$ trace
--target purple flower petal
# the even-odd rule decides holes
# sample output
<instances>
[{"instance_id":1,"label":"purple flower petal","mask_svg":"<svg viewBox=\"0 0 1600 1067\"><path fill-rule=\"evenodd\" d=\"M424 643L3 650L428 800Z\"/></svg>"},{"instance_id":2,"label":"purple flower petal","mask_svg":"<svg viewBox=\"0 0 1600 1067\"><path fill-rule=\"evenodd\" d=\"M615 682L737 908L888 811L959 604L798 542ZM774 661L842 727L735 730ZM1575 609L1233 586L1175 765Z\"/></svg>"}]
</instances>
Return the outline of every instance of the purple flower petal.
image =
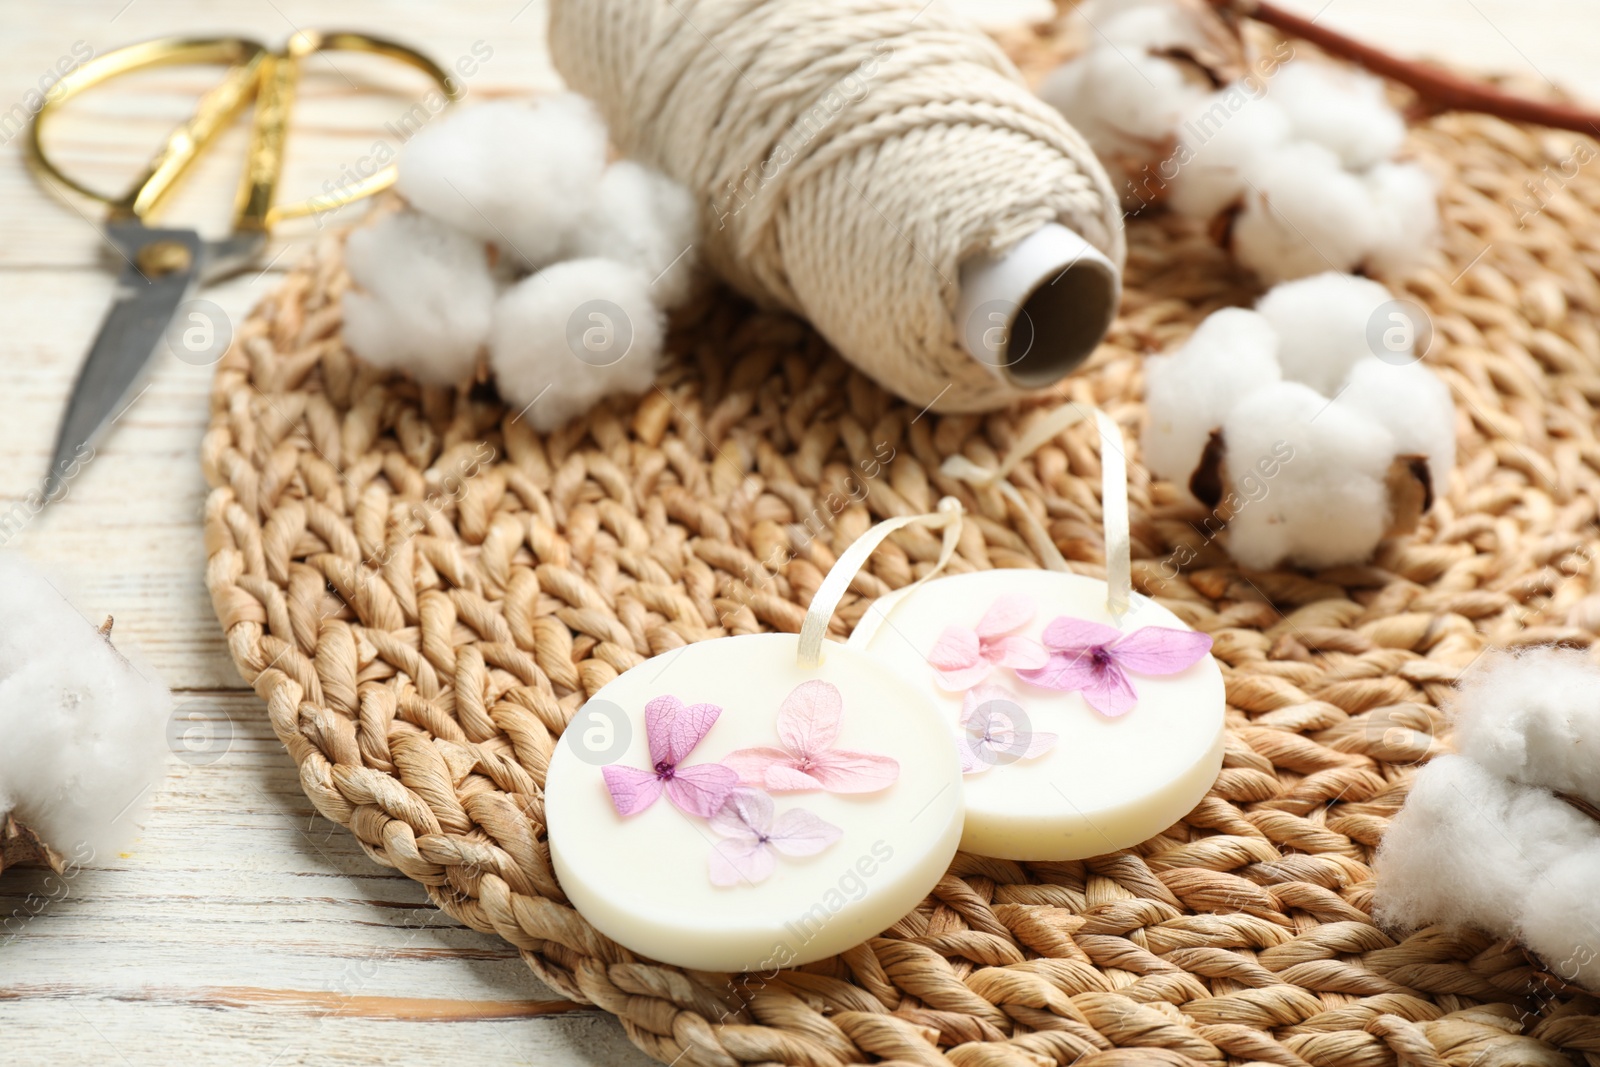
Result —
<instances>
[{"instance_id":1,"label":"purple flower petal","mask_svg":"<svg viewBox=\"0 0 1600 1067\"><path fill-rule=\"evenodd\" d=\"M679 764L688 757L719 718L722 708L711 704L697 704L679 708L671 723L668 740L669 760L672 764Z\"/></svg>"},{"instance_id":2,"label":"purple flower petal","mask_svg":"<svg viewBox=\"0 0 1600 1067\"><path fill-rule=\"evenodd\" d=\"M709 818L722 806L738 783L738 775L731 769L716 762L688 767L678 767L664 785L669 800L683 812L703 818Z\"/></svg>"},{"instance_id":3,"label":"purple flower petal","mask_svg":"<svg viewBox=\"0 0 1600 1067\"><path fill-rule=\"evenodd\" d=\"M767 844L757 838L743 839L728 838L716 843L709 857L708 870L711 882L718 886L730 886L740 884L757 884L769 877L775 867L775 859Z\"/></svg>"},{"instance_id":4,"label":"purple flower petal","mask_svg":"<svg viewBox=\"0 0 1600 1067\"><path fill-rule=\"evenodd\" d=\"M630 816L648 808L660 797L664 784L654 773L618 765L609 765L602 768L602 775L609 791L615 809L619 815Z\"/></svg>"},{"instance_id":5,"label":"purple flower petal","mask_svg":"<svg viewBox=\"0 0 1600 1067\"><path fill-rule=\"evenodd\" d=\"M1109 626L1080 619L1062 616L1057 618L1047 625L1042 634L1044 644L1053 651L1069 651L1086 649L1110 644L1122 636L1121 631Z\"/></svg>"},{"instance_id":6,"label":"purple flower petal","mask_svg":"<svg viewBox=\"0 0 1600 1067\"><path fill-rule=\"evenodd\" d=\"M785 747L794 755L804 756L826 750L838 735L842 713L842 697L837 687L827 682L815 679L800 683L785 699L778 714L778 734Z\"/></svg>"},{"instance_id":7,"label":"purple flower petal","mask_svg":"<svg viewBox=\"0 0 1600 1067\"><path fill-rule=\"evenodd\" d=\"M780 853L790 856L804 856L816 854L837 841L842 834L841 828L827 822L808 810L794 809L779 815L773 825L769 838L769 845Z\"/></svg>"},{"instance_id":8,"label":"purple flower petal","mask_svg":"<svg viewBox=\"0 0 1600 1067\"><path fill-rule=\"evenodd\" d=\"M1095 677L1081 689L1085 701L1098 712L1111 717L1119 716L1131 710L1137 702L1137 697L1130 681L1122 671L1114 666L1109 666L1097 672Z\"/></svg>"},{"instance_id":9,"label":"purple flower petal","mask_svg":"<svg viewBox=\"0 0 1600 1067\"><path fill-rule=\"evenodd\" d=\"M1091 655L1085 649L1068 652L1056 652L1051 654L1046 665L1038 670L1017 670L1018 677L1031 685L1062 691L1079 691L1095 681L1099 668Z\"/></svg>"},{"instance_id":10,"label":"purple flower petal","mask_svg":"<svg viewBox=\"0 0 1600 1067\"><path fill-rule=\"evenodd\" d=\"M676 696L664 695L649 701L645 708L645 718L651 767L676 761L671 754L671 732L678 713L683 707L682 703Z\"/></svg>"},{"instance_id":11,"label":"purple flower petal","mask_svg":"<svg viewBox=\"0 0 1600 1067\"><path fill-rule=\"evenodd\" d=\"M1115 643L1109 650L1115 662L1126 670L1149 675L1168 675L1178 673L1198 662L1208 654L1213 643L1209 635L1194 631L1150 626L1136 630Z\"/></svg>"}]
</instances>

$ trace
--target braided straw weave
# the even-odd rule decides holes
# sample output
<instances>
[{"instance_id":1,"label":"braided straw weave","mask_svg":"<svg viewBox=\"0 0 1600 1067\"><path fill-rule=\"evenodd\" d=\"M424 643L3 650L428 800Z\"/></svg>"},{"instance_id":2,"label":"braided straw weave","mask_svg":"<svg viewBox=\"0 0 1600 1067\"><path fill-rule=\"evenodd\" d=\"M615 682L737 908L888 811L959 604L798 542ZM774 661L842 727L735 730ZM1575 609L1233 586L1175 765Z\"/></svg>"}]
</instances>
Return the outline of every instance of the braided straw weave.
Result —
<instances>
[{"instance_id":1,"label":"braided straw weave","mask_svg":"<svg viewBox=\"0 0 1600 1067\"><path fill-rule=\"evenodd\" d=\"M1559 179L1575 140L1476 117L1443 116L1415 129L1410 148L1442 176L1447 262L1410 280L1407 294L1431 310L1438 337L1428 362L1451 384L1460 411L1461 467L1419 533L1385 548L1372 566L1325 573L1243 574L1134 462L1135 583L1214 638L1229 700L1226 765L1209 796L1182 822L1138 848L1081 862L1020 864L961 854L930 897L891 929L835 959L770 976L691 973L638 958L594 931L564 900L544 843L541 781L564 722L620 671L685 642L766 629L794 630L834 555L875 521L959 496L972 514L954 570L1036 565L1002 497L940 476L941 459L958 451L991 465L1027 415L923 416L848 369L802 323L718 297L690 314L674 339L679 358L653 391L541 440L488 396L419 388L357 364L340 344L340 295L347 283L333 238L254 313L218 370L203 461L214 490L207 509L208 582L236 664L261 695L317 809L356 834L371 856L423 883L437 906L475 929L504 936L555 989L616 1014L641 1049L683 1065L900 1063L925 1065L1150 1064L1405 1065L1600 1064L1600 1007L1518 948L1476 933L1426 930L1398 940L1372 925L1370 858L1416 764L1441 748L1439 707L1457 673L1490 644L1592 643L1600 612L1594 561L1600 382L1600 183ZM1109 340L1062 394L1104 407L1137 439L1141 355L1177 344L1208 311L1255 295L1205 236L1171 219L1132 222L1126 306ZM1013 480L1068 557L1095 574L1102 564L1093 427L1078 427L1025 463ZM873 597L913 579L937 552L934 537L905 533L877 552L834 623L843 636ZM898 457L863 488L852 476L885 444ZM1532 179L1545 206L1524 224Z\"/></svg>"}]
</instances>

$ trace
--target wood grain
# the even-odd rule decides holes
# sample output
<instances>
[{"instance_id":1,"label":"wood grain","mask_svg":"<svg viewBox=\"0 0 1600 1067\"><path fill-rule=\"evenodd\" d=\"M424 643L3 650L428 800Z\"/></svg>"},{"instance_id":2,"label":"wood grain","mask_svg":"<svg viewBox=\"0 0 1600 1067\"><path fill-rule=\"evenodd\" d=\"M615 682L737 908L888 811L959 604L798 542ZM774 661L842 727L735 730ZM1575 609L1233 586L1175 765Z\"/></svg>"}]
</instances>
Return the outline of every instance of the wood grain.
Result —
<instances>
[{"instance_id":1,"label":"wood grain","mask_svg":"<svg viewBox=\"0 0 1600 1067\"><path fill-rule=\"evenodd\" d=\"M19 524L0 524L0 541L49 565L86 616L115 615L117 641L134 644L177 694L172 760L126 852L98 860L72 877L17 870L0 879L0 1030L18 1063L436 1064L646 1064L609 1016L570 1004L539 984L505 942L461 927L432 908L417 884L372 862L348 835L312 811L255 695L243 689L223 647L204 587L200 514L206 491L196 462L211 372L158 350L147 387L60 504ZM5 315L0 337L0 511L8 512L41 481L60 411L113 286L92 205L56 202L31 179L14 136L0 146L0 285ZM1334 0L1324 15L1341 28L1438 57L1555 77L1600 98L1600 77L1587 58L1596 18L1582 0L1550 0L1534 9L1505 0ZM223 28L276 42L301 25L320 25L328 6L304 0L214 0L199 10L188 0L98 0L89 4L32 4L11 13L0 41L0 114L80 40L98 51L150 36ZM338 23L406 38L447 63L484 40L494 55L467 83L469 96L521 95L556 84L542 43L542 0L421 5L354 0L338 7ZM416 84L387 79L385 93L363 93L379 76L339 57L308 72L290 148L286 196L309 195L373 148ZM207 82L207 73L171 71L141 79L135 93L84 99L60 126L60 152L109 189L136 167ZM218 232L237 176L242 135L236 132L179 193L165 218ZM317 231L304 223L275 240L267 269L202 294L238 322ZM1294 0L1295 8L1315 15L1323 0Z\"/></svg>"}]
</instances>

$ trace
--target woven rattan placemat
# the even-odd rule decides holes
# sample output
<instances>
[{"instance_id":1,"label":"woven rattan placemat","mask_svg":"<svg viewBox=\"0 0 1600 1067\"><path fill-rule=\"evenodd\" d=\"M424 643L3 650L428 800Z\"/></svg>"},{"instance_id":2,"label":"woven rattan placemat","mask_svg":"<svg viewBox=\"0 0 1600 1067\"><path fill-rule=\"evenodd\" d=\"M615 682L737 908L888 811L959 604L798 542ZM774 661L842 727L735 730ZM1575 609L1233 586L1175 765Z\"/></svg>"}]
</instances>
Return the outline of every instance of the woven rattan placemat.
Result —
<instances>
[{"instance_id":1,"label":"woven rattan placemat","mask_svg":"<svg viewBox=\"0 0 1600 1067\"><path fill-rule=\"evenodd\" d=\"M1460 468L1418 534L1385 547L1372 566L1324 573L1241 573L1133 459L1135 583L1212 637L1227 680L1230 728L1225 767L1210 795L1183 822L1134 850L1081 862L1021 864L960 854L931 897L887 932L836 959L770 976L693 974L637 958L592 930L565 902L544 843L541 781L564 722L618 672L684 642L767 629L793 630L834 555L875 521L959 496L973 515L953 570L1036 565L1001 496L941 477L940 461L957 450L991 463L1029 412L946 418L908 408L841 363L804 324L718 295L684 317L672 344L679 357L654 390L541 440L487 394L424 389L358 365L340 344L341 245L331 237L252 315L217 373L203 465L214 489L207 509L208 582L235 661L260 694L317 810L353 831L373 858L418 880L446 913L516 944L534 972L567 995L616 1014L640 1048L676 1064L1084 1064L1470 1065L1600 1063L1600 1007L1513 945L1469 932L1425 931L1397 941L1371 924L1371 856L1416 764L1441 747L1439 705L1459 671L1490 645L1593 642L1600 372L1600 182L1564 178L1595 144L1480 117L1443 116L1416 127L1408 147L1442 177L1446 263L1407 280L1406 294L1429 309L1438 336L1427 362L1451 384L1460 414ZM1175 345L1210 311L1256 294L1205 235L1167 218L1132 221L1126 305L1106 345L1060 394L1104 407L1137 439L1142 355ZM1095 443L1081 427L1022 466L1013 479L1069 558L1096 574L1101 551ZM878 551L834 622L842 637L873 597L912 580L936 553L934 537L906 534Z\"/></svg>"}]
</instances>

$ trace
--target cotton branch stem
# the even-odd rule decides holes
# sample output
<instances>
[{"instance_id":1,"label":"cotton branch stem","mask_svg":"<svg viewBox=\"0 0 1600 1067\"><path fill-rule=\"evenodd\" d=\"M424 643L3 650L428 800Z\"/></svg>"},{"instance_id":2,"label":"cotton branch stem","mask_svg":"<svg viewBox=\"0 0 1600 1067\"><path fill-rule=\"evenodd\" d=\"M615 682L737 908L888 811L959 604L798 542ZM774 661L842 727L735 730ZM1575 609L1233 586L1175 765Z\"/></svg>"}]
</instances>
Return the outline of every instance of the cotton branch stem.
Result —
<instances>
[{"instance_id":1,"label":"cotton branch stem","mask_svg":"<svg viewBox=\"0 0 1600 1067\"><path fill-rule=\"evenodd\" d=\"M1482 112L1515 122L1526 122L1600 137L1600 111L1569 103L1541 101L1506 93L1489 84L1460 76L1433 65L1398 57L1263 0L1212 0L1219 5L1266 24L1290 36L1301 38L1329 53L1351 61L1372 72L1405 85L1416 91L1427 103L1439 109Z\"/></svg>"}]
</instances>

